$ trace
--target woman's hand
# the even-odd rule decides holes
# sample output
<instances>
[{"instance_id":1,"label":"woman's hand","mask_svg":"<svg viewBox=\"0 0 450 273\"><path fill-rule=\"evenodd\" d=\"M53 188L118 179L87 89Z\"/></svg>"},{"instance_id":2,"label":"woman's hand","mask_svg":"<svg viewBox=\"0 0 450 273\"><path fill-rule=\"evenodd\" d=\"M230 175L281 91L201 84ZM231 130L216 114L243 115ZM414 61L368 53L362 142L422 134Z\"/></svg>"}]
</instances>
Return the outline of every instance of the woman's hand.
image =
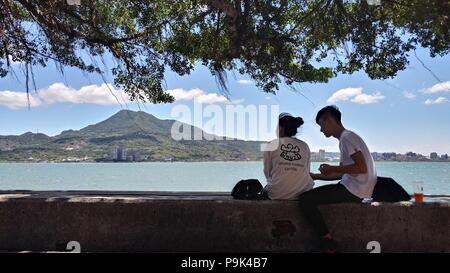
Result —
<instances>
[{"instance_id":1,"label":"woman's hand","mask_svg":"<svg viewBox=\"0 0 450 273\"><path fill-rule=\"evenodd\" d=\"M320 174L310 173L311 178L314 180L319 180L320 178Z\"/></svg>"},{"instance_id":2,"label":"woman's hand","mask_svg":"<svg viewBox=\"0 0 450 273\"><path fill-rule=\"evenodd\" d=\"M328 175L321 174L317 173L318 174L313 173L310 173L311 178L314 180L332 181L341 179L342 177L342 175L336 173L332 173Z\"/></svg>"}]
</instances>

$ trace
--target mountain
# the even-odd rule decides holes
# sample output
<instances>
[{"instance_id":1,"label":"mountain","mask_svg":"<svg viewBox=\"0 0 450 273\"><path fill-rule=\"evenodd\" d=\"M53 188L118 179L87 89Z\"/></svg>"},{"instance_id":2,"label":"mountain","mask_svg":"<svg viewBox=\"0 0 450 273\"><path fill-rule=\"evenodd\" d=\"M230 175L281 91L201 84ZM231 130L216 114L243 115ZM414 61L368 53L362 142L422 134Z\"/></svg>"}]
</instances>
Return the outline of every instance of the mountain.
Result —
<instances>
[{"instance_id":1,"label":"mountain","mask_svg":"<svg viewBox=\"0 0 450 273\"><path fill-rule=\"evenodd\" d=\"M116 148L137 152L140 158L150 161L166 160L169 158L173 160L188 161L240 160L258 160L262 158L262 154L259 149L262 142L237 140L188 140L176 141L171 136L171 128L176 120L162 120L145 112L139 111L122 110L105 120L78 130L67 130L56 136L52 137L42 134L25 133L19 136L0 136L0 161L62 161L72 158L86 158L97 161L105 161L113 158L110 153ZM207 137L215 136L207 134L199 128L184 123L185 128L192 133L194 129L198 130Z\"/></svg>"},{"instance_id":2,"label":"mountain","mask_svg":"<svg viewBox=\"0 0 450 273\"><path fill-rule=\"evenodd\" d=\"M141 132L146 132L156 134L165 134L170 131L173 121L169 120L161 120L145 112L140 111L138 112L127 110L122 110L107 119L94 125L90 125L78 131L71 130L62 132L58 137L59 138L74 136L93 137L112 136L112 135L116 136L136 133Z\"/></svg>"}]
</instances>

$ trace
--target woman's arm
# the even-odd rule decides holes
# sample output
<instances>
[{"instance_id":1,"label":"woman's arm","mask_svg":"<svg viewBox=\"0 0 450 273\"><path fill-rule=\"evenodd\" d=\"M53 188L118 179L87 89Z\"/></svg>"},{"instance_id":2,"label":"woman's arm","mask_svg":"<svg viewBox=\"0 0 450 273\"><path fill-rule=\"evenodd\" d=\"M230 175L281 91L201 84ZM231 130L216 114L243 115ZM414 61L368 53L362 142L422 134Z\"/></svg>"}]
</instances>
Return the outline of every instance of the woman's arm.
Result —
<instances>
[{"instance_id":1,"label":"woman's arm","mask_svg":"<svg viewBox=\"0 0 450 273\"><path fill-rule=\"evenodd\" d=\"M342 174L334 173L328 175L320 174L321 173L317 174L311 173L310 174L313 180L320 180L329 181L338 180L342 179Z\"/></svg>"},{"instance_id":2,"label":"woman's arm","mask_svg":"<svg viewBox=\"0 0 450 273\"><path fill-rule=\"evenodd\" d=\"M265 153L264 151L264 167L263 171L266 178L267 179L269 179L272 168L272 164L270 151L266 151Z\"/></svg>"}]
</instances>

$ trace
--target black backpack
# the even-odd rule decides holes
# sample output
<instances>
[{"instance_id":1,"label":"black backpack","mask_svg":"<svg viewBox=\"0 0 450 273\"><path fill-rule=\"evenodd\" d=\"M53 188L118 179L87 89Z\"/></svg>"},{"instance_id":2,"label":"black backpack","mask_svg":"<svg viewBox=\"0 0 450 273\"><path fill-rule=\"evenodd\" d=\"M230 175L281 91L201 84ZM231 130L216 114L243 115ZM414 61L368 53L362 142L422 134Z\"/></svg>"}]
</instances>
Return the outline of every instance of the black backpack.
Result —
<instances>
[{"instance_id":1,"label":"black backpack","mask_svg":"<svg viewBox=\"0 0 450 273\"><path fill-rule=\"evenodd\" d=\"M244 180L241 180L236 184L232 190L231 195L232 195L234 199L249 200L259 200L266 199L266 198L263 192L263 187L261 183L260 183L258 179L248 179Z\"/></svg>"},{"instance_id":2,"label":"black backpack","mask_svg":"<svg viewBox=\"0 0 450 273\"><path fill-rule=\"evenodd\" d=\"M372 196L372 200L378 202L391 202L410 201L411 197L405 190L402 186L397 183L394 179L386 177L377 177L377 182L374 189Z\"/></svg>"}]
</instances>

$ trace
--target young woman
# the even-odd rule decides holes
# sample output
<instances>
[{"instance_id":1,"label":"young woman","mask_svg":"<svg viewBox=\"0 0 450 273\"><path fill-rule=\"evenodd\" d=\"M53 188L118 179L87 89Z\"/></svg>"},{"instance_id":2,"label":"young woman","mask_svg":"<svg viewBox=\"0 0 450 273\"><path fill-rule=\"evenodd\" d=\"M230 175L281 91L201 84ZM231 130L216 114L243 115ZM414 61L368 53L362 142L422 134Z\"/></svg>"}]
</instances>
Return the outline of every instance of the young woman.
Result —
<instances>
[{"instance_id":1,"label":"young woman","mask_svg":"<svg viewBox=\"0 0 450 273\"><path fill-rule=\"evenodd\" d=\"M294 117L290 114L286 113L279 114L278 133L278 138L268 143L267 149L264 153L264 173L267 180L267 184L264 190L268 198L273 199L296 199L300 194L313 188L314 183L310 175L310 149L306 143L296 138L297 130L304 122L301 117Z\"/></svg>"}]
</instances>

